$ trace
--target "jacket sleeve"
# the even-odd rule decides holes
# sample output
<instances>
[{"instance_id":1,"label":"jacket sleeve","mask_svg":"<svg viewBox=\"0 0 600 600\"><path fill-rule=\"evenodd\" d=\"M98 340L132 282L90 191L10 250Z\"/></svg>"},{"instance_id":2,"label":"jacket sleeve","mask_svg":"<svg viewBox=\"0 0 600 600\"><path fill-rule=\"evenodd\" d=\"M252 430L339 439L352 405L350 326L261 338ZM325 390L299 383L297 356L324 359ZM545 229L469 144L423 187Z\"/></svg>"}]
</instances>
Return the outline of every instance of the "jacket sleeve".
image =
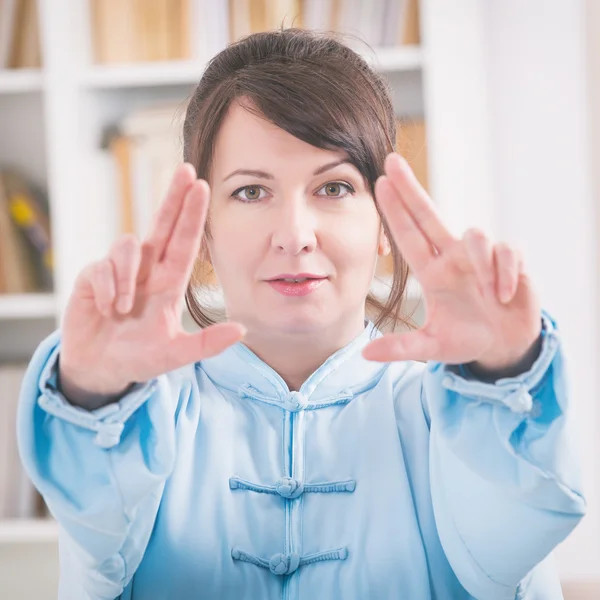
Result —
<instances>
[{"instance_id":1,"label":"jacket sleeve","mask_svg":"<svg viewBox=\"0 0 600 600\"><path fill-rule=\"evenodd\" d=\"M530 370L518 376L486 383L470 378L464 370L440 363L429 363L423 373L422 401L430 422L430 484L436 524L443 548L454 571L465 589L474 597L495 600L523 598L528 575L577 525L585 513L586 507L581 488L580 464L573 446L567 382L559 335L554 320L544 311L541 352Z\"/></svg>"},{"instance_id":2,"label":"jacket sleeve","mask_svg":"<svg viewBox=\"0 0 600 600\"><path fill-rule=\"evenodd\" d=\"M60 526L60 540L77 550L73 554L79 562L76 575L80 597L112 600L119 596L135 572L144 554L157 513L166 479L173 469L175 456L175 414L180 385L177 379L166 375L136 386L118 402L92 411L73 406L56 390L57 361L60 349L60 331L55 331L38 346L27 368L20 393L17 417L17 432L20 457L27 472Z\"/></svg>"}]
</instances>

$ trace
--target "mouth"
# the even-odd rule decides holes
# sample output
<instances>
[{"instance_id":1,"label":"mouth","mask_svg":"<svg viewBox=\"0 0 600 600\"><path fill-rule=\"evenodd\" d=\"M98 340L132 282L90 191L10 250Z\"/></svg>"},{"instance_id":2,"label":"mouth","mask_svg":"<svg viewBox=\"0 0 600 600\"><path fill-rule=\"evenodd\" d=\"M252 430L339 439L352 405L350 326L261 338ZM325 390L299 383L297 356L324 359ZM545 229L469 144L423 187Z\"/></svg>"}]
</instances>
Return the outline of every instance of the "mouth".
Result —
<instances>
[{"instance_id":1,"label":"mouth","mask_svg":"<svg viewBox=\"0 0 600 600\"><path fill-rule=\"evenodd\" d=\"M266 281L272 282L279 281L277 282L296 283L301 283L307 281L317 281L327 279L327 276L315 274L305 273L301 273L297 274L282 274Z\"/></svg>"},{"instance_id":2,"label":"mouth","mask_svg":"<svg viewBox=\"0 0 600 600\"><path fill-rule=\"evenodd\" d=\"M327 277L283 277L281 278L276 278L268 281L271 287L284 296L297 296L295 297L305 296L317 290L327 279Z\"/></svg>"},{"instance_id":3,"label":"mouth","mask_svg":"<svg viewBox=\"0 0 600 600\"><path fill-rule=\"evenodd\" d=\"M325 279L325 277L306 277L302 278L279 278L271 280L269 281L277 281L289 283L301 283L307 281L319 281L323 279Z\"/></svg>"}]
</instances>

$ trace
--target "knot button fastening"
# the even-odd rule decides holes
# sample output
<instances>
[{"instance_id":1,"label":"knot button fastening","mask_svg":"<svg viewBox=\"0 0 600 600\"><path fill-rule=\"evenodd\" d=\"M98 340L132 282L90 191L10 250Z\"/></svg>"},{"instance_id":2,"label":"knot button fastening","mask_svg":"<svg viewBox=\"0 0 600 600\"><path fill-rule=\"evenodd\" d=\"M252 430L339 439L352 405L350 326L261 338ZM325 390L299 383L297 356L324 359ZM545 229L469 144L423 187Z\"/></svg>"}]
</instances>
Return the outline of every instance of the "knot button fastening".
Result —
<instances>
[{"instance_id":1,"label":"knot button fastening","mask_svg":"<svg viewBox=\"0 0 600 600\"><path fill-rule=\"evenodd\" d=\"M277 481L275 488L278 494L283 497L290 499L294 499L300 496L304 492L304 487L303 483L295 479L287 477L284 477Z\"/></svg>"},{"instance_id":2,"label":"knot button fastening","mask_svg":"<svg viewBox=\"0 0 600 600\"><path fill-rule=\"evenodd\" d=\"M300 564L300 556L296 553L293 552L287 555L279 553L274 555L269 562L269 568L271 572L277 575L287 575L291 574L297 570Z\"/></svg>"},{"instance_id":3,"label":"knot button fastening","mask_svg":"<svg viewBox=\"0 0 600 600\"><path fill-rule=\"evenodd\" d=\"M283 401L284 406L288 411L292 412L296 412L303 409L307 406L307 401L304 395L297 391L292 391Z\"/></svg>"},{"instance_id":4,"label":"knot button fastening","mask_svg":"<svg viewBox=\"0 0 600 600\"><path fill-rule=\"evenodd\" d=\"M504 403L515 413L525 413L531 411L533 404L533 399L526 387L521 386L504 399Z\"/></svg>"},{"instance_id":5,"label":"knot button fastening","mask_svg":"<svg viewBox=\"0 0 600 600\"><path fill-rule=\"evenodd\" d=\"M111 448L119 444L122 433L124 429L124 424L120 422L115 422L111 423L107 423L103 424L101 429L97 433L94 440L95 444L102 448Z\"/></svg>"},{"instance_id":6,"label":"knot button fastening","mask_svg":"<svg viewBox=\"0 0 600 600\"><path fill-rule=\"evenodd\" d=\"M310 564L323 561L336 560L346 560L348 553L346 547L320 552L314 553L301 557L296 553L285 554L279 553L274 555L268 560L247 552L238 547L234 547L231 553L232 559L250 563L257 566L270 570L273 574L282 576L292 574L302 565Z\"/></svg>"}]
</instances>

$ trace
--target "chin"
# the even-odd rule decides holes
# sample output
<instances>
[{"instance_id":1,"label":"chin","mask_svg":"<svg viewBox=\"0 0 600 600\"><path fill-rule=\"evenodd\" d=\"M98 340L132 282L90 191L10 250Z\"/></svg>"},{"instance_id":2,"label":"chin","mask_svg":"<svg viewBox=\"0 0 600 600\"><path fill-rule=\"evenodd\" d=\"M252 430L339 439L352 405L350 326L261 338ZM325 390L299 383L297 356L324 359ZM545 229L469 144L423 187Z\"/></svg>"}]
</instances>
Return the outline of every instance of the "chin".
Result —
<instances>
[{"instance_id":1,"label":"chin","mask_svg":"<svg viewBox=\"0 0 600 600\"><path fill-rule=\"evenodd\" d=\"M271 329L279 331L281 333L290 333L305 334L322 331L335 320L335 315L325 315L314 310L299 309L294 310L282 310L265 315L265 321Z\"/></svg>"}]
</instances>

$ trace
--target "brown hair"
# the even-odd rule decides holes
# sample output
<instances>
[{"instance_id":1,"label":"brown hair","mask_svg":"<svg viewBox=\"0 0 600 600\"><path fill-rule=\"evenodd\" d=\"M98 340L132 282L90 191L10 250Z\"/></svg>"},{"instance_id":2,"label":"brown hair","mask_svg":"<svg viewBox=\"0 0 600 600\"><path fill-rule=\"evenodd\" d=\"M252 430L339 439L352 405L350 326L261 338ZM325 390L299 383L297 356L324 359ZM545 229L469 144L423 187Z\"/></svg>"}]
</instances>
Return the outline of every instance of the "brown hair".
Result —
<instances>
[{"instance_id":1,"label":"brown hair","mask_svg":"<svg viewBox=\"0 0 600 600\"><path fill-rule=\"evenodd\" d=\"M244 100L243 106L299 139L319 148L345 151L353 164L364 177L373 196L375 181L384 171L385 156L395 150L396 120L388 84L367 63L361 56L339 40L337 34L324 34L296 28L289 28L252 34L232 43L211 59L188 104L183 130L184 160L194 165L199 178L209 180L214 145L221 124L232 102ZM408 324L400 314L408 278L408 267L396 248L387 225L375 203L392 248L393 278L391 290L384 303L369 293L366 299L366 311L374 315L375 325L379 328ZM206 286L207 262L199 256L185 295L186 304L193 319L202 328L217 322L200 303L196 292ZM207 220L205 234L210 240L210 228Z\"/></svg>"}]
</instances>

